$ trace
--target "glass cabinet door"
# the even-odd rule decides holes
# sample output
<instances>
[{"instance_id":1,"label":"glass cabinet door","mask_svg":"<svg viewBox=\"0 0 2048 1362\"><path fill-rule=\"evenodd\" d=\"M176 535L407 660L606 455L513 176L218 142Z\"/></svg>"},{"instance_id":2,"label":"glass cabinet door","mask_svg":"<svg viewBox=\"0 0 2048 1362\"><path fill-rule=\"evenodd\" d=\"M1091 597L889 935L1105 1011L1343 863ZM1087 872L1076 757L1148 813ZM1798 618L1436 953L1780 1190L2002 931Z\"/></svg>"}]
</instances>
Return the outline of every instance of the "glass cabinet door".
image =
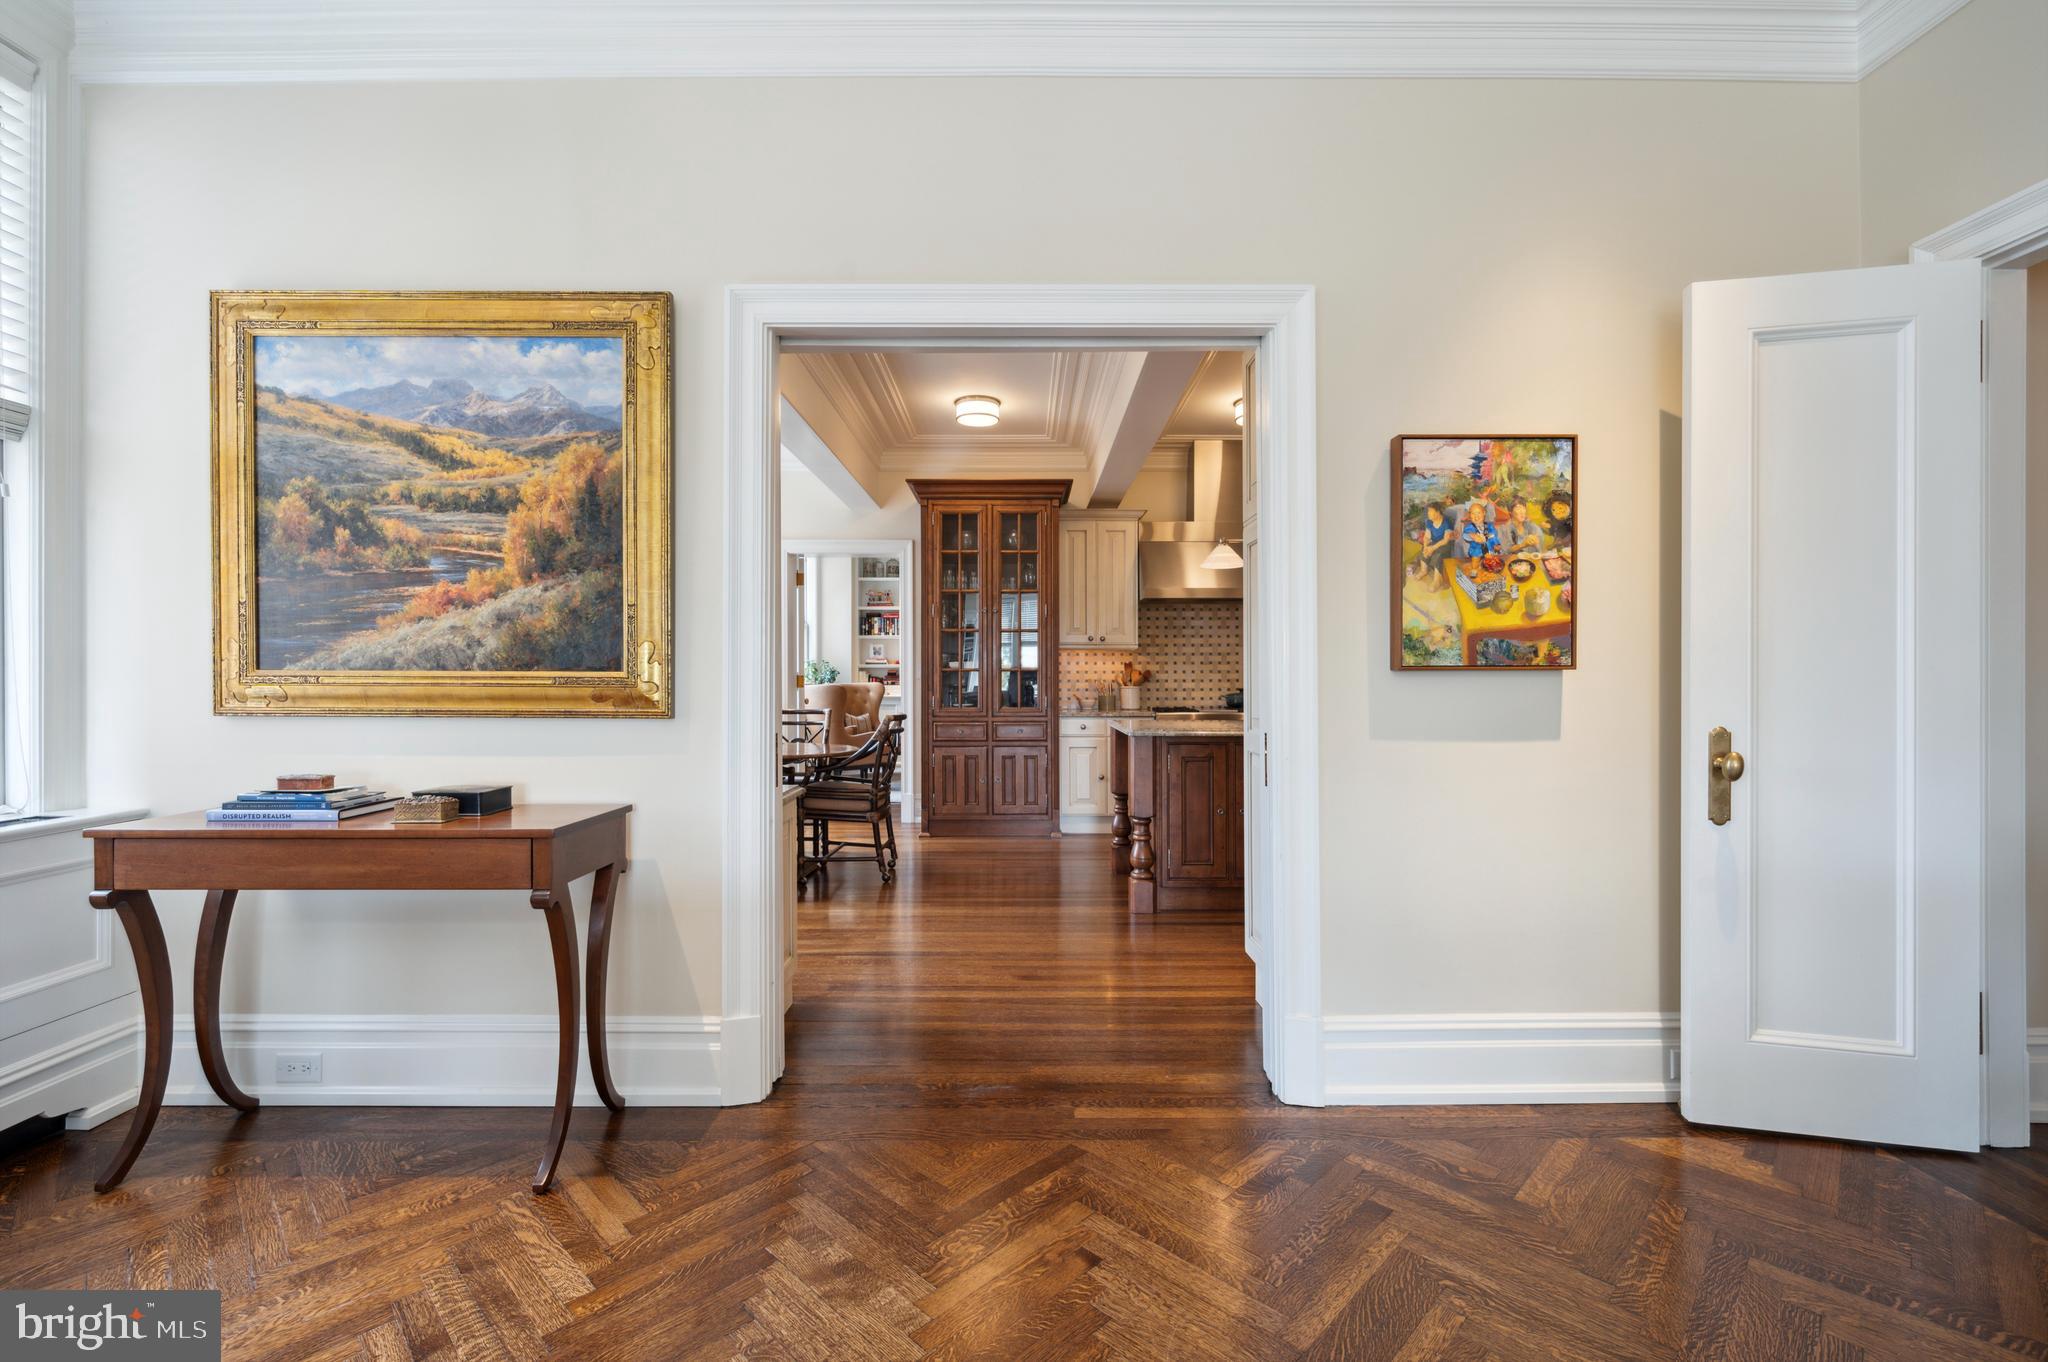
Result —
<instances>
[{"instance_id":1,"label":"glass cabinet door","mask_svg":"<svg viewBox=\"0 0 2048 1362\"><path fill-rule=\"evenodd\" d=\"M935 567L937 607L937 700L940 710L978 710L983 703L979 684L982 666L982 544L980 512L973 510L940 512L938 544Z\"/></svg>"},{"instance_id":2,"label":"glass cabinet door","mask_svg":"<svg viewBox=\"0 0 2048 1362\"><path fill-rule=\"evenodd\" d=\"M1043 513L997 508L994 513L996 536L992 555L998 595L996 686L998 709L1041 709L1044 705L1042 690L1042 645Z\"/></svg>"}]
</instances>

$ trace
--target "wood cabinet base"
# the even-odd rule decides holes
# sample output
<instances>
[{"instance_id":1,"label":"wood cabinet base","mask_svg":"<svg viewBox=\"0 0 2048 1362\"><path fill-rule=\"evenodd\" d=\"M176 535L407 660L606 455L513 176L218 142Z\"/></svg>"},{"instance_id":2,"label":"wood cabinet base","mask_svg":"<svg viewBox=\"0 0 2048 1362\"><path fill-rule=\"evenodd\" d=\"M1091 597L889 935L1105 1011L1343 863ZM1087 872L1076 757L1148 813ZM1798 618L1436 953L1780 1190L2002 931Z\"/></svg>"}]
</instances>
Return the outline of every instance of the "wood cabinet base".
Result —
<instances>
[{"instance_id":1,"label":"wood cabinet base","mask_svg":"<svg viewBox=\"0 0 2048 1362\"><path fill-rule=\"evenodd\" d=\"M1242 739L1209 735L1134 736L1113 729L1110 762L1111 824L1110 853L1115 871L1126 879L1128 907L1133 914L1200 908L1243 908L1243 822Z\"/></svg>"},{"instance_id":2,"label":"wood cabinet base","mask_svg":"<svg viewBox=\"0 0 2048 1362\"><path fill-rule=\"evenodd\" d=\"M1055 837L1060 835L1057 817L1022 817L1014 815L979 816L934 816L928 817L921 831L926 835L949 836Z\"/></svg>"}]
</instances>

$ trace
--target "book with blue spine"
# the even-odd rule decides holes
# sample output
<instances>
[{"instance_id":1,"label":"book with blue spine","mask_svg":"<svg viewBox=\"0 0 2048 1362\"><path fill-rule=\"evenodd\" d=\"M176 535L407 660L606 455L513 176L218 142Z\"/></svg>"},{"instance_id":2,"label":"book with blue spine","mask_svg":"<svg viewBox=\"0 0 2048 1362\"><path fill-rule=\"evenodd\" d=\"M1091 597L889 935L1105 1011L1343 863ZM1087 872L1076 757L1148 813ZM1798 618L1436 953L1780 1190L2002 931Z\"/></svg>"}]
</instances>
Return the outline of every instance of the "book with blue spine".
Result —
<instances>
[{"instance_id":1,"label":"book with blue spine","mask_svg":"<svg viewBox=\"0 0 2048 1362\"><path fill-rule=\"evenodd\" d=\"M238 807L232 804L205 811L206 821L218 823L283 825L336 823L344 819L390 810L398 801L388 797L377 797L347 807L319 808L261 807Z\"/></svg>"}]
</instances>

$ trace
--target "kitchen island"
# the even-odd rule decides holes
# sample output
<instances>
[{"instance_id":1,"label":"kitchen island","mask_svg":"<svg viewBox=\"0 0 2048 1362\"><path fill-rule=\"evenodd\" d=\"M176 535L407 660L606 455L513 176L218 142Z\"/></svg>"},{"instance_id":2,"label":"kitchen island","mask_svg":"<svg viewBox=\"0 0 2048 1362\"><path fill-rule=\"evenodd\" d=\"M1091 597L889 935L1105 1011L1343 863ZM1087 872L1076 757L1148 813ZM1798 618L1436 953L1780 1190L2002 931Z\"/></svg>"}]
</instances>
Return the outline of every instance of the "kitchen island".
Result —
<instances>
[{"instance_id":1,"label":"kitchen island","mask_svg":"<svg viewBox=\"0 0 2048 1362\"><path fill-rule=\"evenodd\" d=\"M1206 715L1110 719L1111 848L1117 873L1126 879L1128 911L1139 913L1192 908L1243 908L1244 851L1243 718Z\"/></svg>"}]
</instances>

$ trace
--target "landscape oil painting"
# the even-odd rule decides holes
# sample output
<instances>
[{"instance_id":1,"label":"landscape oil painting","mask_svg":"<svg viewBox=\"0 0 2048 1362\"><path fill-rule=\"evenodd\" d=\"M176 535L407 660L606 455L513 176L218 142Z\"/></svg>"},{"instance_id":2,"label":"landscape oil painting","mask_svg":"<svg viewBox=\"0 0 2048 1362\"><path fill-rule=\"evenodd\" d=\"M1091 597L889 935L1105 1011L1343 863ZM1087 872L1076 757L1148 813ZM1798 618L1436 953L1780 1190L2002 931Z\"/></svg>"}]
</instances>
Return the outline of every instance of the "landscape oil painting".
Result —
<instances>
[{"instance_id":1,"label":"landscape oil painting","mask_svg":"<svg viewBox=\"0 0 2048 1362\"><path fill-rule=\"evenodd\" d=\"M232 461L244 489L233 539L243 591L236 595L236 673L260 701L278 689L310 700L393 680L417 690L451 682L425 708L503 710L515 694L535 712L560 712L585 681L594 712L619 712L627 691L645 694L650 676L627 636L640 614L634 586L648 588L645 546L629 542L629 531L660 519L658 559L666 564L666 307L653 351L630 305L507 326L495 317L471 330L447 325L410 332L375 326L265 326L279 319L254 316L236 347L238 448ZM659 448L645 419L650 356L659 360ZM664 505L636 505L647 484L633 474L659 461Z\"/></svg>"},{"instance_id":2,"label":"landscape oil painting","mask_svg":"<svg viewBox=\"0 0 2048 1362\"><path fill-rule=\"evenodd\" d=\"M621 342L615 338L579 338L266 336L255 341L259 667L265 670L603 670L616 668L621 654Z\"/></svg>"},{"instance_id":3,"label":"landscape oil painting","mask_svg":"<svg viewBox=\"0 0 2048 1362\"><path fill-rule=\"evenodd\" d=\"M1397 669L1572 669L1576 666L1577 574L1577 436L1401 436L1393 440L1394 565L1392 665Z\"/></svg>"}]
</instances>

